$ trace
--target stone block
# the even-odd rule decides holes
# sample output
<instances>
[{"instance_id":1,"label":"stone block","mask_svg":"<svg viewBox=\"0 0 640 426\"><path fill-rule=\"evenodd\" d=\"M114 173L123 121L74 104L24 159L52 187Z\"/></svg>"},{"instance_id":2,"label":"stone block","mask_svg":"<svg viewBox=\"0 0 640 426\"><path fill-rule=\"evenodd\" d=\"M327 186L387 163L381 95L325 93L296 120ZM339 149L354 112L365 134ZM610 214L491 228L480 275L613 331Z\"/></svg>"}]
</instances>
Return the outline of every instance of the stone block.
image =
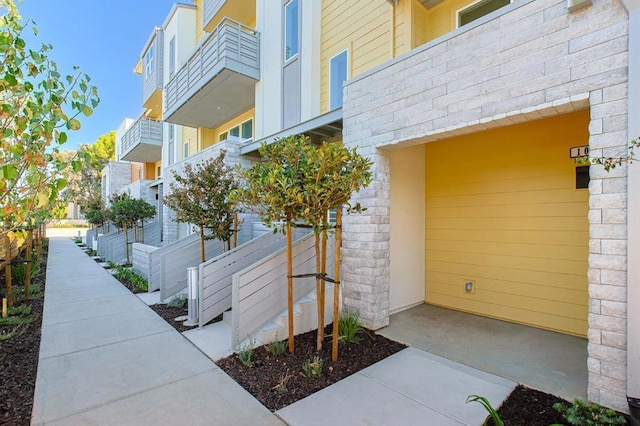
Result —
<instances>
[{"instance_id":1,"label":"stone block","mask_svg":"<svg viewBox=\"0 0 640 426\"><path fill-rule=\"evenodd\" d=\"M621 318L626 319L627 315L627 302L618 302L607 300L601 300L600 303L600 313L607 316Z\"/></svg>"},{"instance_id":2,"label":"stone block","mask_svg":"<svg viewBox=\"0 0 640 426\"><path fill-rule=\"evenodd\" d=\"M622 333L626 332L626 320L618 318L595 314L588 314L588 320L590 328L610 331L615 332Z\"/></svg>"},{"instance_id":3,"label":"stone block","mask_svg":"<svg viewBox=\"0 0 640 426\"><path fill-rule=\"evenodd\" d=\"M626 335L624 334L606 331L602 331L602 335L601 344L607 346L624 350L626 351Z\"/></svg>"},{"instance_id":4,"label":"stone block","mask_svg":"<svg viewBox=\"0 0 640 426\"><path fill-rule=\"evenodd\" d=\"M622 302L626 302L626 287L615 286L605 285L589 284L589 293L590 297L598 299L611 301Z\"/></svg>"}]
</instances>

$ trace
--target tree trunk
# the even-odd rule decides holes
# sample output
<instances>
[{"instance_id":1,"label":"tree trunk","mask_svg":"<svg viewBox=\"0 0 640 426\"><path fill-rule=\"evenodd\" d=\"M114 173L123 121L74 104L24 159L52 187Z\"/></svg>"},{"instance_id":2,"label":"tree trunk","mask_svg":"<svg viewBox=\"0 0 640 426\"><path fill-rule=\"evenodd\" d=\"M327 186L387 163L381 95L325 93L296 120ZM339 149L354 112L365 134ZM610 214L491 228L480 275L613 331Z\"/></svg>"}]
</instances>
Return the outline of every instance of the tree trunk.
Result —
<instances>
[{"instance_id":1,"label":"tree trunk","mask_svg":"<svg viewBox=\"0 0 640 426\"><path fill-rule=\"evenodd\" d=\"M238 225L238 216L237 212L235 213L234 214L234 232L233 230L234 245L233 243L234 248L237 247Z\"/></svg>"},{"instance_id":2,"label":"tree trunk","mask_svg":"<svg viewBox=\"0 0 640 426\"><path fill-rule=\"evenodd\" d=\"M204 263L205 261L205 246L204 231L204 227L202 226L200 226L200 238L201 258L201 263Z\"/></svg>"},{"instance_id":3,"label":"tree trunk","mask_svg":"<svg viewBox=\"0 0 640 426\"><path fill-rule=\"evenodd\" d=\"M320 296L318 300L319 302L319 315L320 317L319 322L321 333L321 338L324 339L325 306L326 294L326 282L324 278L320 281ZM326 277L327 253L327 232L323 225L323 229L321 235L321 265L320 272L323 277Z\"/></svg>"},{"instance_id":4,"label":"tree trunk","mask_svg":"<svg viewBox=\"0 0 640 426\"><path fill-rule=\"evenodd\" d=\"M332 361L337 361L338 357L338 352L339 330L338 326L339 322L339 308L340 276L340 255L341 245L342 223L342 206L336 212L335 250L334 255L334 280L335 282L333 290L334 299L333 314L333 327L332 334L333 332L332 351Z\"/></svg>"},{"instance_id":5,"label":"tree trunk","mask_svg":"<svg viewBox=\"0 0 640 426\"><path fill-rule=\"evenodd\" d=\"M289 352L294 353L294 321L293 314L294 316L293 307L293 273L292 246L291 223L292 218L291 214L287 214L286 234L287 244L287 279L288 301L288 331L289 335L288 340Z\"/></svg>"},{"instance_id":6,"label":"tree trunk","mask_svg":"<svg viewBox=\"0 0 640 426\"><path fill-rule=\"evenodd\" d=\"M126 257L126 263L127 265L130 263L129 258L129 252L128 233L128 228L126 224L123 224L123 229L125 241Z\"/></svg>"},{"instance_id":7,"label":"tree trunk","mask_svg":"<svg viewBox=\"0 0 640 426\"><path fill-rule=\"evenodd\" d=\"M8 234L5 234L5 251L4 255L5 267L5 277L6 291L7 305L12 308L13 305L12 294L11 271L11 250L10 246L11 242Z\"/></svg>"},{"instance_id":8,"label":"tree trunk","mask_svg":"<svg viewBox=\"0 0 640 426\"><path fill-rule=\"evenodd\" d=\"M321 264L320 241L320 234L314 231L315 235L314 234L315 240L314 245L316 265L315 271L316 273L316 287L317 309L317 322L318 326L317 333L317 349L319 352L322 348L322 340L323 338L322 327L323 329L321 310L322 309L321 284L322 279L318 276L321 271Z\"/></svg>"}]
</instances>

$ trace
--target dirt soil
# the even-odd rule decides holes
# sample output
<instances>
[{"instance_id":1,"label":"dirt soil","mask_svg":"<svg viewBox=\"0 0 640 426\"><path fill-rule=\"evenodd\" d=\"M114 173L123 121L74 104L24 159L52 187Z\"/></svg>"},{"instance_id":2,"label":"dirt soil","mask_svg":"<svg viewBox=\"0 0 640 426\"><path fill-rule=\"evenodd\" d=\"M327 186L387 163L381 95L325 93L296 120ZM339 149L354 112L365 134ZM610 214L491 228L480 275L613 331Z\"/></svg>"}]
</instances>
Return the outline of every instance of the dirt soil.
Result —
<instances>
[{"instance_id":1,"label":"dirt soil","mask_svg":"<svg viewBox=\"0 0 640 426\"><path fill-rule=\"evenodd\" d=\"M14 337L0 342L0 425L7 425L18 426L30 424L38 363L43 305L43 298L31 300L31 314L36 320L29 324ZM43 290L46 278L46 268L47 254L45 245L43 249L39 275L32 280L32 285L39 284ZM6 325L8 326L0 326L0 334L5 335L17 326ZM4 273L0 273L0 282L5 283ZM16 285L13 289L15 295L17 289ZM16 300L13 305L21 304Z\"/></svg>"},{"instance_id":2,"label":"dirt soil","mask_svg":"<svg viewBox=\"0 0 640 426\"><path fill-rule=\"evenodd\" d=\"M345 344L341 343L339 347L339 359L335 364L331 360L331 337L325 338L321 352L316 352L316 330L295 337L295 350L292 355L288 351L278 356L274 356L263 346L256 348L253 356L254 364L251 368L243 365L236 354L216 362L221 368L270 410L275 411L293 403L334 383L405 348L406 346L366 330L360 343ZM324 366L320 377L308 378L303 374L302 366L304 362L311 359L316 354L323 360ZM329 325L325 330L326 336L332 332Z\"/></svg>"}]
</instances>

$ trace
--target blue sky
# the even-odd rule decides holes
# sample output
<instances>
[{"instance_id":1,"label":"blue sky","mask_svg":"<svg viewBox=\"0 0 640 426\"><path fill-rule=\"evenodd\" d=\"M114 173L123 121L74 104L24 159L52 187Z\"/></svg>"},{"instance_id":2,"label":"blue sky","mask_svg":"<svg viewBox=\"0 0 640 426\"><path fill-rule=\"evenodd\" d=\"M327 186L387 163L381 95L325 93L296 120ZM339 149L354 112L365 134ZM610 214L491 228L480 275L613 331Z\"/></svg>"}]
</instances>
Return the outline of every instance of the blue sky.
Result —
<instances>
[{"instance_id":1,"label":"blue sky","mask_svg":"<svg viewBox=\"0 0 640 426\"><path fill-rule=\"evenodd\" d=\"M117 128L125 117L137 118L142 112L141 103L142 77L133 73L133 69L154 27L163 24L175 0L24 0L16 3L23 18L33 18L39 30L38 45L43 42L54 45L49 57L58 63L59 69L63 75L70 74L75 64L92 77L92 82L98 89L102 101L91 117L83 118L81 131L69 132L69 140L62 149L75 149L78 143L92 143L101 135Z\"/></svg>"}]
</instances>

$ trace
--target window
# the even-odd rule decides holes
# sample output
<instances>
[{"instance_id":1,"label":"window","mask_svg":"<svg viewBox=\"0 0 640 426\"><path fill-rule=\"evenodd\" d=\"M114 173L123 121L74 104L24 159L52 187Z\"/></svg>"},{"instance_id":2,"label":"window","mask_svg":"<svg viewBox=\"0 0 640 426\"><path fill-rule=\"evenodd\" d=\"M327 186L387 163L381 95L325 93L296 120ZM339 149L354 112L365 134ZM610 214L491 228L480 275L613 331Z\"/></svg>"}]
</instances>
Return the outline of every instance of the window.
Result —
<instances>
[{"instance_id":1,"label":"window","mask_svg":"<svg viewBox=\"0 0 640 426\"><path fill-rule=\"evenodd\" d=\"M284 59L286 61L297 55L298 51L299 33L298 14L298 0L292 0L285 5L285 50Z\"/></svg>"},{"instance_id":2,"label":"window","mask_svg":"<svg viewBox=\"0 0 640 426\"><path fill-rule=\"evenodd\" d=\"M187 158L189 155L189 141L188 141L184 143L184 147L183 158Z\"/></svg>"},{"instance_id":3,"label":"window","mask_svg":"<svg viewBox=\"0 0 640 426\"><path fill-rule=\"evenodd\" d=\"M157 166L156 175L156 179L159 179L161 176L161 166L159 166L161 165Z\"/></svg>"},{"instance_id":4,"label":"window","mask_svg":"<svg viewBox=\"0 0 640 426\"><path fill-rule=\"evenodd\" d=\"M240 134L240 126L235 126L229 130L229 136L237 138L239 138Z\"/></svg>"},{"instance_id":5,"label":"window","mask_svg":"<svg viewBox=\"0 0 640 426\"><path fill-rule=\"evenodd\" d=\"M175 37L172 37L169 43L169 73L170 79L175 74L176 64L176 58L175 41Z\"/></svg>"},{"instance_id":6,"label":"window","mask_svg":"<svg viewBox=\"0 0 640 426\"><path fill-rule=\"evenodd\" d=\"M333 110L342 106L343 102L343 83L348 79L347 71L348 57L348 53L346 50L333 57L330 61L330 110Z\"/></svg>"},{"instance_id":7,"label":"window","mask_svg":"<svg viewBox=\"0 0 640 426\"><path fill-rule=\"evenodd\" d=\"M153 46L149 48L149 49L145 55L144 61L145 67L145 78L147 78L153 73L154 59L154 48Z\"/></svg>"},{"instance_id":8,"label":"window","mask_svg":"<svg viewBox=\"0 0 640 426\"><path fill-rule=\"evenodd\" d=\"M220 142L228 139L228 132L226 131L224 132L219 135L219 140Z\"/></svg>"},{"instance_id":9,"label":"window","mask_svg":"<svg viewBox=\"0 0 640 426\"><path fill-rule=\"evenodd\" d=\"M175 143L174 145L175 139L175 129L174 124L169 124L168 131L168 165L172 165L174 163L175 159L175 147L174 149Z\"/></svg>"},{"instance_id":10,"label":"window","mask_svg":"<svg viewBox=\"0 0 640 426\"><path fill-rule=\"evenodd\" d=\"M254 120L250 119L249 120L242 123L241 128L241 136L243 140L249 140L253 138L253 121Z\"/></svg>"},{"instance_id":11,"label":"window","mask_svg":"<svg viewBox=\"0 0 640 426\"><path fill-rule=\"evenodd\" d=\"M463 9L458 12L458 27L460 27L476 20L486 15L511 3L511 0L480 0Z\"/></svg>"}]
</instances>

